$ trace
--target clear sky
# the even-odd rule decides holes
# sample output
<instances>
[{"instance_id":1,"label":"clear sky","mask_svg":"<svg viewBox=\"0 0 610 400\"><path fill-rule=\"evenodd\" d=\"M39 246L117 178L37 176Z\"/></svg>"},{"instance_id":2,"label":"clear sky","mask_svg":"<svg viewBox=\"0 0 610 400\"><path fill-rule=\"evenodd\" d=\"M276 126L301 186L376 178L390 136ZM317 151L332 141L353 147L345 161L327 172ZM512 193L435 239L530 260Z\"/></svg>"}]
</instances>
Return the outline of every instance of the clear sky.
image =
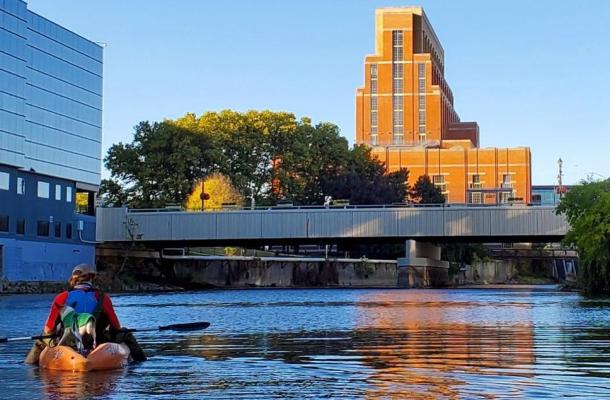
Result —
<instances>
[{"instance_id":1,"label":"clear sky","mask_svg":"<svg viewBox=\"0 0 610 400\"><path fill-rule=\"evenodd\" d=\"M610 1L421 1L417 4L392 1L344 1L322 0L284 1L244 0L222 1L184 0L28 0L30 9L92 40L106 43L104 82L104 127L103 154L112 143L131 140L132 128L138 121L178 117L186 113L230 108L235 110L264 109L287 111L319 121L335 122L352 143L354 139L354 90L363 83L363 58L374 51L374 9L383 6L418 5L423 6L444 48L446 77L454 93L456 109L463 121L476 120L481 127L481 146L530 146L533 154L533 184L552 184L556 182L558 157L564 160L565 183L575 183L592 172L610 178Z\"/></svg>"}]
</instances>

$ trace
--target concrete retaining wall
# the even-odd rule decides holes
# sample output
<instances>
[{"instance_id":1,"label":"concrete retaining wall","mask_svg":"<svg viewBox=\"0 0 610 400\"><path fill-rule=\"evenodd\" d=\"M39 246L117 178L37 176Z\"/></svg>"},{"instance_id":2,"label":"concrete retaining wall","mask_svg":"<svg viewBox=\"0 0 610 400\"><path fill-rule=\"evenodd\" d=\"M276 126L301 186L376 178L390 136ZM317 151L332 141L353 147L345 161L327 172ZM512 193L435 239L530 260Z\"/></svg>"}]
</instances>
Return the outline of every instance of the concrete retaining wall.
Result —
<instances>
[{"instance_id":1,"label":"concrete retaining wall","mask_svg":"<svg viewBox=\"0 0 610 400\"><path fill-rule=\"evenodd\" d=\"M189 260L171 260L171 266L174 276L178 282L188 282L193 284L235 288L246 287L398 287L398 269L395 261L327 260L314 261L268 260L254 258L249 260L245 259L203 260L199 259Z\"/></svg>"}]
</instances>

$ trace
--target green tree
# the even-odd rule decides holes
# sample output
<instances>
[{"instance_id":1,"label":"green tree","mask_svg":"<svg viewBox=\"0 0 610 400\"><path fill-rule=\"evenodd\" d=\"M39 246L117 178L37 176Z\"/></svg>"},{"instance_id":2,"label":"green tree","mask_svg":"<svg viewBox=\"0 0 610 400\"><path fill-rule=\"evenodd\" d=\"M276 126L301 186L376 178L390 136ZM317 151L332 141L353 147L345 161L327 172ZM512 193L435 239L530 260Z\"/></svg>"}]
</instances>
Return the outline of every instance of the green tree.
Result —
<instances>
[{"instance_id":1,"label":"green tree","mask_svg":"<svg viewBox=\"0 0 610 400\"><path fill-rule=\"evenodd\" d=\"M404 169L386 175L384 164L372 156L370 147L356 145L349 153L345 165L341 166L339 173L335 175L325 176L321 186L325 194L331 195L334 199L348 199L351 204L389 204L405 201L408 193L408 171Z\"/></svg>"},{"instance_id":2,"label":"green tree","mask_svg":"<svg viewBox=\"0 0 610 400\"><path fill-rule=\"evenodd\" d=\"M113 145L109 150L104 162L111 175L111 179L103 183L100 192L102 198L106 197L110 204L127 204L132 207L162 207L169 204L183 204L192 189L193 183L215 169L217 156L210 138L203 134L194 134L189 130L167 122L151 123L146 121L136 125L133 142L128 144L120 143Z\"/></svg>"},{"instance_id":3,"label":"green tree","mask_svg":"<svg viewBox=\"0 0 610 400\"><path fill-rule=\"evenodd\" d=\"M194 114L190 113L174 121L167 121L190 131L207 136L212 139L220 157L218 161L218 171L227 177L244 198L254 197L257 202L265 202L272 194L272 182L274 166L278 158L290 141L290 134L296 130L297 124L294 114L284 112L260 111L250 111L243 113L230 110L224 110L219 112L207 112L198 117Z\"/></svg>"},{"instance_id":4,"label":"green tree","mask_svg":"<svg viewBox=\"0 0 610 400\"><path fill-rule=\"evenodd\" d=\"M577 247L580 260L578 273L580 286L585 294L589 295L610 294L610 179L604 181L584 182L580 185L571 189L562 199L557 208L557 213L566 216L570 228L564 240L564 244Z\"/></svg>"},{"instance_id":5,"label":"green tree","mask_svg":"<svg viewBox=\"0 0 610 400\"><path fill-rule=\"evenodd\" d=\"M410 195L413 202L421 204L440 204L445 203L446 200L441 190L437 186L432 183L428 175L421 175L418 179L414 185Z\"/></svg>"},{"instance_id":6,"label":"green tree","mask_svg":"<svg viewBox=\"0 0 610 400\"><path fill-rule=\"evenodd\" d=\"M323 183L340 174L350 157L350 150L347 140L341 136L339 129L336 125L329 123L321 123L313 126L308 118L304 118L299 121L296 129L290 136L278 153L277 161L274 170L275 195L278 199L283 198L290 200L297 204L321 204L326 194L323 187Z\"/></svg>"}]
</instances>

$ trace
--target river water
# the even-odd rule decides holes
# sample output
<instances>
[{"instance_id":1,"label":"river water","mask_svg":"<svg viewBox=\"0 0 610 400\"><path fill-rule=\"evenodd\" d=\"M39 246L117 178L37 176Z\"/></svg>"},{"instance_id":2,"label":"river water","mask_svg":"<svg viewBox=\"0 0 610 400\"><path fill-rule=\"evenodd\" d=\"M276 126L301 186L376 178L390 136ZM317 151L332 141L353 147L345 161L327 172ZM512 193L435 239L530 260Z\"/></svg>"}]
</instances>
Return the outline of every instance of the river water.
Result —
<instances>
[{"instance_id":1,"label":"river water","mask_svg":"<svg viewBox=\"0 0 610 400\"><path fill-rule=\"evenodd\" d=\"M0 344L0 399L68 399L72 398L143 399L255 398L431 398L551 398L567 396L582 398L610 398L610 300L587 300L574 293L561 293L547 286L535 289L421 290L236 290L113 296L115 307L123 325L135 328L204 320L213 323L207 330L196 332L151 332L138 334L139 340L150 356L149 361L119 371L82 374L51 372L22 364L23 357L31 344L27 342ZM0 296L0 336L20 336L38 333L53 296L47 295Z\"/></svg>"}]
</instances>

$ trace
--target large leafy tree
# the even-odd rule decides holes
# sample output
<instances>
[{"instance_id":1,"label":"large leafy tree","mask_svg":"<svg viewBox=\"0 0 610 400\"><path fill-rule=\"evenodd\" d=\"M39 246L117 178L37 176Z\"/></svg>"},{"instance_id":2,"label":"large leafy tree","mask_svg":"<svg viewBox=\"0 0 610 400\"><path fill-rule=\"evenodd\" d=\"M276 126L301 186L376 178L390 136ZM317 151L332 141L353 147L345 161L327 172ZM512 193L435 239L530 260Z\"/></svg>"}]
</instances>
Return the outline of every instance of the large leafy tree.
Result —
<instances>
[{"instance_id":1,"label":"large leafy tree","mask_svg":"<svg viewBox=\"0 0 610 400\"><path fill-rule=\"evenodd\" d=\"M250 111L243 113L230 110L225 110L218 112L207 112L198 117L192 113L171 122L175 125L212 138L219 154L218 171L230 179L232 183L242 196L248 198L254 197L257 202L265 201L270 195L272 188L272 181L274 165L279 156L290 142L290 134L296 130L297 124L295 116L290 113L266 111Z\"/></svg>"},{"instance_id":2,"label":"large leafy tree","mask_svg":"<svg viewBox=\"0 0 610 400\"><path fill-rule=\"evenodd\" d=\"M408 193L408 171L404 169L386 175L384 164L372 156L370 147L357 145L349 152L345 164L340 166L340 170L337 174L324 176L321 186L324 192L336 199L347 199L352 204L389 204L405 201Z\"/></svg>"},{"instance_id":3,"label":"large leafy tree","mask_svg":"<svg viewBox=\"0 0 610 400\"><path fill-rule=\"evenodd\" d=\"M410 194L412 201L421 204L440 204L445 203L446 200L440 189L432 183L428 175L423 175L418 178L411 191Z\"/></svg>"},{"instance_id":4,"label":"large leafy tree","mask_svg":"<svg viewBox=\"0 0 610 400\"><path fill-rule=\"evenodd\" d=\"M570 229L563 242L578 249L580 260L578 273L581 287L585 294L594 295L610 293L610 179L604 181L584 182L580 185L571 189L562 199L557 208L557 213L565 215L570 225Z\"/></svg>"},{"instance_id":5,"label":"large leafy tree","mask_svg":"<svg viewBox=\"0 0 610 400\"><path fill-rule=\"evenodd\" d=\"M347 140L340 136L339 128L335 125L330 123L321 123L313 126L308 118L303 118L298 124L296 129L285 142L276 160L274 171L274 194L278 199L283 198L290 200L297 204L321 204L326 194L324 184L341 173L349 161L350 157L350 150Z\"/></svg>"},{"instance_id":6,"label":"large leafy tree","mask_svg":"<svg viewBox=\"0 0 610 400\"><path fill-rule=\"evenodd\" d=\"M109 151L104 163L111 173L111 179L102 183L102 197L107 205L127 204L133 207L155 207L171 204L183 204L198 182L216 172L225 177L243 203L250 203L251 198L258 204L272 204L281 199L287 199L299 204L321 204L327 194L336 199L348 199L353 204L379 204L405 201L407 193L407 171L402 171L386 174L384 165L371 155L370 149L364 146L356 146L351 149L337 126L330 123L312 124L308 117L298 120L290 113L266 111L249 111L245 113L226 110L218 112L207 112L200 116L190 113L178 119L155 123L142 122L136 128L133 143L117 143ZM188 202L188 206L201 202L196 193Z\"/></svg>"},{"instance_id":7,"label":"large leafy tree","mask_svg":"<svg viewBox=\"0 0 610 400\"><path fill-rule=\"evenodd\" d=\"M136 126L132 143L117 143L110 148L105 159L105 165L111 174L111 179L102 182L100 193L107 203L114 205L126 204L132 207L160 207L170 204L182 204L190 193L194 182L203 177L215 168L217 157L212 141L208 136L200 133L194 133L187 129L167 122L151 123L145 121Z\"/></svg>"}]
</instances>

